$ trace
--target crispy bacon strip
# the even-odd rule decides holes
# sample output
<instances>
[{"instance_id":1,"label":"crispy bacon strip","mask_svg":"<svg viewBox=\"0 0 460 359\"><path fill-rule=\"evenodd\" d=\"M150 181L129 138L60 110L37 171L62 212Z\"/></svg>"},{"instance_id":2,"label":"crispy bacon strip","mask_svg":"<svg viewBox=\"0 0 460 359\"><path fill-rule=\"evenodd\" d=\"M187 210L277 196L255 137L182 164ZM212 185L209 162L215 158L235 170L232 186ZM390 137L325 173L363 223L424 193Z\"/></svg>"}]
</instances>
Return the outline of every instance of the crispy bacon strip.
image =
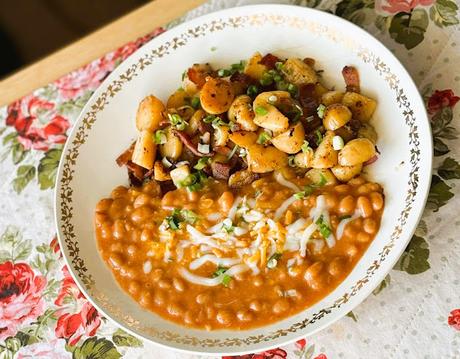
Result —
<instances>
[{"instance_id":1,"label":"crispy bacon strip","mask_svg":"<svg viewBox=\"0 0 460 359\"><path fill-rule=\"evenodd\" d=\"M359 74L356 68L355 68L351 66L345 66L342 71L342 73L344 80L346 84L346 88L347 92L353 92L360 93L360 83Z\"/></svg>"},{"instance_id":2,"label":"crispy bacon strip","mask_svg":"<svg viewBox=\"0 0 460 359\"><path fill-rule=\"evenodd\" d=\"M208 156L212 156L213 152L207 153L209 154L204 154L198 151L197 146L192 142L190 138L185 132L177 130L173 130L174 132L188 149L196 156L201 157Z\"/></svg>"},{"instance_id":3,"label":"crispy bacon strip","mask_svg":"<svg viewBox=\"0 0 460 359\"><path fill-rule=\"evenodd\" d=\"M116 162L119 167L121 167L125 165L131 160L133 151L134 150L135 142L133 142L128 149L127 149L121 154L117 157Z\"/></svg>"}]
</instances>

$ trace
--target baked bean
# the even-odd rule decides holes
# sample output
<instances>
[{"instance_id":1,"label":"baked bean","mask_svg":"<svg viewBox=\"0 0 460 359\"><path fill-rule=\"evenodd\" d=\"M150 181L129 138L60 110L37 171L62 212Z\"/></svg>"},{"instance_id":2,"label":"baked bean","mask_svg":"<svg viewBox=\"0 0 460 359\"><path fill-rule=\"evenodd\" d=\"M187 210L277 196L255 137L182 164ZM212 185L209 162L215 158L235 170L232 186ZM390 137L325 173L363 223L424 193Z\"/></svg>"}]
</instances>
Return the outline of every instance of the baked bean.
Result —
<instances>
[{"instance_id":1,"label":"baked bean","mask_svg":"<svg viewBox=\"0 0 460 359\"><path fill-rule=\"evenodd\" d=\"M357 186L361 185L365 183L365 179L363 177L359 176L352 179L348 182L348 184L353 186Z\"/></svg>"},{"instance_id":2,"label":"baked bean","mask_svg":"<svg viewBox=\"0 0 460 359\"><path fill-rule=\"evenodd\" d=\"M346 215L350 215L354 213L355 207L355 200L353 196L349 195L348 195L341 199L338 209L339 213Z\"/></svg>"},{"instance_id":3,"label":"baked bean","mask_svg":"<svg viewBox=\"0 0 460 359\"><path fill-rule=\"evenodd\" d=\"M289 302L285 299L278 299L273 306L273 312L276 314L280 314L286 312L289 308Z\"/></svg>"},{"instance_id":4,"label":"baked bean","mask_svg":"<svg viewBox=\"0 0 460 359\"><path fill-rule=\"evenodd\" d=\"M124 212L127 216L128 215L134 210L134 207L131 205L127 205L124 210Z\"/></svg>"},{"instance_id":5,"label":"baked bean","mask_svg":"<svg viewBox=\"0 0 460 359\"><path fill-rule=\"evenodd\" d=\"M143 185L142 190L145 193L151 195L149 196L158 197L161 193L161 189L159 185L156 181L150 181Z\"/></svg>"},{"instance_id":6,"label":"baked bean","mask_svg":"<svg viewBox=\"0 0 460 359\"><path fill-rule=\"evenodd\" d=\"M336 257L329 263L328 267L328 271L332 276L336 276L337 277L343 274L346 268L345 267L346 263L344 258L342 257Z\"/></svg>"},{"instance_id":7,"label":"baked bean","mask_svg":"<svg viewBox=\"0 0 460 359\"><path fill-rule=\"evenodd\" d=\"M282 267L278 267L280 268L277 268L276 276L278 281L283 281L287 278L287 274L286 270Z\"/></svg>"},{"instance_id":8,"label":"baked bean","mask_svg":"<svg viewBox=\"0 0 460 359\"><path fill-rule=\"evenodd\" d=\"M122 186L119 186L114 189L113 189L111 193L111 197L114 199L127 196L126 195L128 191L126 187Z\"/></svg>"},{"instance_id":9,"label":"baked bean","mask_svg":"<svg viewBox=\"0 0 460 359\"><path fill-rule=\"evenodd\" d=\"M378 225L376 221L374 219L370 218L366 218L363 222L363 228L365 232L372 235L376 233L378 229Z\"/></svg>"},{"instance_id":10,"label":"baked bean","mask_svg":"<svg viewBox=\"0 0 460 359\"><path fill-rule=\"evenodd\" d=\"M213 200L209 198L204 198L206 199L201 199L199 202L199 207L202 209L207 209L211 208L214 203L214 201Z\"/></svg>"},{"instance_id":11,"label":"baked bean","mask_svg":"<svg viewBox=\"0 0 460 359\"><path fill-rule=\"evenodd\" d=\"M114 242L116 243L111 244L110 249L112 252L117 253L122 253L124 252L124 248L123 244L119 242Z\"/></svg>"},{"instance_id":12,"label":"baked bean","mask_svg":"<svg viewBox=\"0 0 460 359\"><path fill-rule=\"evenodd\" d=\"M383 208L384 202L382 194L377 192L373 192L370 194L370 198L372 205L373 209L376 211L380 210Z\"/></svg>"},{"instance_id":13,"label":"baked bean","mask_svg":"<svg viewBox=\"0 0 460 359\"><path fill-rule=\"evenodd\" d=\"M359 232L356 237L356 239L358 242L365 243L369 242L371 240L371 236L368 233L364 232Z\"/></svg>"},{"instance_id":14,"label":"baked bean","mask_svg":"<svg viewBox=\"0 0 460 359\"><path fill-rule=\"evenodd\" d=\"M97 212L94 217L95 219L95 225L99 227L107 223L110 223L109 218L107 214L101 212Z\"/></svg>"},{"instance_id":15,"label":"baked bean","mask_svg":"<svg viewBox=\"0 0 460 359\"><path fill-rule=\"evenodd\" d=\"M254 276L252 279L253 284L257 287L261 287L264 283L264 282L261 276Z\"/></svg>"},{"instance_id":16,"label":"baked bean","mask_svg":"<svg viewBox=\"0 0 460 359\"><path fill-rule=\"evenodd\" d=\"M162 277L164 272L163 269L159 268L155 268L157 269L152 270L151 275L150 275L153 281L158 282Z\"/></svg>"},{"instance_id":17,"label":"baked bean","mask_svg":"<svg viewBox=\"0 0 460 359\"><path fill-rule=\"evenodd\" d=\"M237 311L236 315L238 319L239 320L244 322L248 322L253 320L254 319L254 315L248 311L242 310L238 310L240 311Z\"/></svg>"},{"instance_id":18,"label":"baked bean","mask_svg":"<svg viewBox=\"0 0 460 359\"><path fill-rule=\"evenodd\" d=\"M221 309L217 312L216 318L219 323L223 325L230 325L234 317L233 313L229 310Z\"/></svg>"},{"instance_id":19,"label":"baked bean","mask_svg":"<svg viewBox=\"0 0 460 359\"><path fill-rule=\"evenodd\" d=\"M364 195L369 194L372 190L371 183L366 183L364 184L363 184L357 188L356 193L360 195Z\"/></svg>"},{"instance_id":20,"label":"baked bean","mask_svg":"<svg viewBox=\"0 0 460 359\"><path fill-rule=\"evenodd\" d=\"M140 240L145 242L146 241L152 241L153 239L153 235L152 230L145 228L144 228L141 233L141 235Z\"/></svg>"},{"instance_id":21,"label":"baked bean","mask_svg":"<svg viewBox=\"0 0 460 359\"><path fill-rule=\"evenodd\" d=\"M143 207L136 208L131 214L131 220L136 224L138 224L151 220L154 214L153 209L147 206L141 206Z\"/></svg>"},{"instance_id":22,"label":"baked bean","mask_svg":"<svg viewBox=\"0 0 460 359\"><path fill-rule=\"evenodd\" d=\"M112 219L117 219L123 217L124 210L127 203L126 199L124 197L121 197L114 199L108 213Z\"/></svg>"},{"instance_id":23,"label":"baked bean","mask_svg":"<svg viewBox=\"0 0 460 359\"><path fill-rule=\"evenodd\" d=\"M125 264L126 266L126 262L123 255L119 253L112 253L109 258L109 263L111 264L112 268L119 271Z\"/></svg>"},{"instance_id":24,"label":"baked bean","mask_svg":"<svg viewBox=\"0 0 460 359\"><path fill-rule=\"evenodd\" d=\"M285 294L284 293L283 288L279 285L275 285L273 288L274 293L278 296L281 297Z\"/></svg>"},{"instance_id":25,"label":"baked bean","mask_svg":"<svg viewBox=\"0 0 460 359\"><path fill-rule=\"evenodd\" d=\"M349 185L345 184L341 184L334 187L334 190L338 193L342 194L343 193L349 193L351 188Z\"/></svg>"},{"instance_id":26,"label":"baked bean","mask_svg":"<svg viewBox=\"0 0 460 359\"><path fill-rule=\"evenodd\" d=\"M138 296L142 288L138 281L132 281L130 283L129 281L128 291L130 294L136 297Z\"/></svg>"},{"instance_id":27,"label":"baked bean","mask_svg":"<svg viewBox=\"0 0 460 359\"><path fill-rule=\"evenodd\" d=\"M304 277L307 282L312 288L316 290L322 288L324 285L325 274L324 269L324 263L320 261L319 261L309 266L305 273Z\"/></svg>"},{"instance_id":28,"label":"baked bean","mask_svg":"<svg viewBox=\"0 0 460 359\"><path fill-rule=\"evenodd\" d=\"M138 243L141 239L141 230L136 228L137 229L132 229L130 232L130 238L132 243Z\"/></svg>"},{"instance_id":29,"label":"baked bean","mask_svg":"<svg viewBox=\"0 0 460 359\"><path fill-rule=\"evenodd\" d=\"M250 302L249 307L252 311L258 312L262 310L263 306L262 302L261 302L258 300L254 300Z\"/></svg>"},{"instance_id":30,"label":"baked bean","mask_svg":"<svg viewBox=\"0 0 460 359\"><path fill-rule=\"evenodd\" d=\"M131 244L127 247L126 251L129 257L133 258L134 257L138 254L138 247L136 245L132 244Z\"/></svg>"},{"instance_id":31,"label":"baked bean","mask_svg":"<svg viewBox=\"0 0 460 359\"><path fill-rule=\"evenodd\" d=\"M152 293L149 291L144 291L146 290L142 291L139 297L139 302L141 305L142 306L146 308L150 307L152 303Z\"/></svg>"},{"instance_id":32,"label":"baked bean","mask_svg":"<svg viewBox=\"0 0 460 359\"><path fill-rule=\"evenodd\" d=\"M326 203L326 206L327 204L328 208L332 208L336 207L339 202L339 201L336 195L332 194L326 194L324 195Z\"/></svg>"},{"instance_id":33,"label":"baked bean","mask_svg":"<svg viewBox=\"0 0 460 359\"><path fill-rule=\"evenodd\" d=\"M167 289L171 288L171 282L169 280L165 279L160 279L158 282L158 286L163 289Z\"/></svg>"},{"instance_id":34,"label":"baked bean","mask_svg":"<svg viewBox=\"0 0 460 359\"><path fill-rule=\"evenodd\" d=\"M215 308L209 305L206 308L206 315L209 320L214 319L216 315L216 311Z\"/></svg>"},{"instance_id":35,"label":"baked bean","mask_svg":"<svg viewBox=\"0 0 460 359\"><path fill-rule=\"evenodd\" d=\"M372 205L368 198L364 196L360 196L357 200L357 207L361 215L365 218L367 218L371 216L373 212Z\"/></svg>"},{"instance_id":36,"label":"baked bean","mask_svg":"<svg viewBox=\"0 0 460 359\"><path fill-rule=\"evenodd\" d=\"M184 312L184 309L179 304L175 303L169 303L167 308L167 312L171 315L177 317L182 316Z\"/></svg>"},{"instance_id":37,"label":"baked bean","mask_svg":"<svg viewBox=\"0 0 460 359\"><path fill-rule=\"evenodd\" d=\"M209 302L210 300L210 295L207 293L201 293L196 296L196 302L199 304L205 304Z\"/></svg>"},{"instance_id":38,"label":"baked bean","mask_svg":"<svg viewBox=\"0 0 460 359\"><path fill-rule=\"evenodd\" d=\"M291 210L287 210L285 216L284 221L286 226L287 225L288 225L294 222L294 216L292 211Z\"/></svg>"},{"instance_id":39,"label":"baked bean","mask_svg":"<svg viewBox=\"0 0 460 359\"><path fill-rule=\"evenodd\" d=\"M359 250L355 245L351 244L349 245L347 245L346 249L345 247L345 252L349 257L353 257L357 255L359 251Z\"/></svg>"},{"instance_id":40,"label":"baked bean","mask_svg":"<svg viewBox=\"0 0 460 359\"><path fill-rule=\"evenodd\" d=\"M188 324L193 324L195 321L195 314L191 311L186 311L184 315L184 322Z\"/></svg>"},{"instance_id":41,"label":"baked bean","mask_svg":"<svg viewBox=\"0 0 460 359\"><path fill-rule=\"evenodd\" d=\"M113 225L113 237L119 240L123 239L126 233L124 221L120 219L116 219Z\"/></svg>"},{"instance_id":42,"label":"baked bean","mask_svg":"<svg viewBox=\"0 0 460 359\"><path fill-rule=\"evenodd\" d=\"M178 278L173 278L173 286L177 291L182 292L184 291L186 286L185 285L184 281Z\"/></svg>"},{"instance_id":43,"label":"baked bean","mask_svg":"<svg viewBox=\"0 0 460 359\"><path fill-rule=\"evenodd\" d=\"M199 199L199 194L197 192L187 191L187 197L188 201L193 202L197 202Z\"/></svg>"},{"instance_id":44,"label":"baked bean","mask_svg":"<svg viewBox=\"0 0 460 359\"><path fill-rule=\"evenodd\" d=\"M107 212L109 209L113 201L113 200L109 198L107 198L100 200L97 204L95 210L95 212Z\"/></svg>"},{"instance_id":45,"label":"baked bean","mask_svg":"<svg viewBox=\"0 0 460 359\"><path fill-rule=\"evenodd\" d=\"M148 205L150 201L150 197L146 194L142 193L139 193L133 203L133 207L136 208L138 208L142 206Z\"/></svg>"},{"instance_id":46,"label":"baked bean","mask_svg":"<svg viewBox=\"0 0 460 359\"><path fill-rule=\"evenodd\" d=\"M345 227L344 232L344 236L348 238L352 238L356 237L357 233L358 233L358 229L350 223Z\"/></svg>"},{"instance_id":47,"label":"baked bean","mask_svg":"<svg viewBox=\"0 0 460 359\"><path fill-rule=\"evenodd\" d=\"M165 304L166 300L164 293L161 291L156 291L154 295L154 302L156 305L161 307L162 306Z\"/></svg>"}]
</instances>

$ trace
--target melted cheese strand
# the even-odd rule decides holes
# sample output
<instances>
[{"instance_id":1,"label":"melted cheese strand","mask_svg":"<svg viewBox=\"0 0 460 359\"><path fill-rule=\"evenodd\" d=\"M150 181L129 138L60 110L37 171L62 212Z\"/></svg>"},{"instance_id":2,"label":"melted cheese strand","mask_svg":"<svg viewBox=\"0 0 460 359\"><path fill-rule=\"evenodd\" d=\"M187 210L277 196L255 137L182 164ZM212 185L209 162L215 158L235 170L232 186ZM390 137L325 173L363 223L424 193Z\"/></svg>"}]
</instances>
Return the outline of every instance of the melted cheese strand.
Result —
<instances>
[{"instance_id":1,"label":"melted cheese strand","mask_svg":"<svg viewBox=\"0 0 460 359\"><path fill-rule=\"evenodd\" d=\"M298 186L291 182L285 179L283 175L279 172L276 172L274 176L277 182L282 185L293 190L295 192L300 192L301 190Z\"/></svg>"}]
</instances>

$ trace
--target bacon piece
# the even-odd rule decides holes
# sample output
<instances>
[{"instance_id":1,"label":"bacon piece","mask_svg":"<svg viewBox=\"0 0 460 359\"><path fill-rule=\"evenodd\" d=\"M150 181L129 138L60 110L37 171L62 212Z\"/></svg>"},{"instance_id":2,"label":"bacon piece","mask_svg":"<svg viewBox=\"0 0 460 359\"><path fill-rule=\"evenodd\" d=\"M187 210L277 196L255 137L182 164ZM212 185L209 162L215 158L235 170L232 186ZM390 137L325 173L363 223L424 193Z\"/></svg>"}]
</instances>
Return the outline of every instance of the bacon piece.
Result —
<instances>
[{"instance_id":1,"label":"bacon piece","mask_svg":"<svg viewBox=\"0 0 460 359\"><path fill-rule=\"evenodd\" d=\"M274 69L275 67L276 62L279 62L280 60L278 57L270 53L268 53L260 60L260 64L264 65L269 69Z\"/></svg>"},{"instance_id":2,"label":"bacon piece","mask_svg":"<svg viewBox=\"0 0 460 359\"><path fill-rule=\"evenodd\" d=\"M349 92L353 92L360 93L360 83L359 74L356 68L355 68L351 66L345 66L342 71L342 73L344 80L346 84L346 91Z\"/></svg>"},{"instance_id":3,"label":"bacon piece","mask_svg":"<svg viewBox=\"0 0 460 359\"><path fill-rule=\"evenodd\" d=\"M188 77L198 88L199 89L205 84L207 75L208 76L212 76L213 72L211 66L208 64L195 64L187 70L187 75Z\"/></svg>"},{"instance_id":4,"label":"bacon piece","mask_svg":"<svg viewBox=\"0 0 460 359\"><path fill-rule=\"evenodd\" d=\"M299 91L299 101L303 111L303 115L307 117L315 114L318 106L318 102L316 98L315 89L315 84L308 84L300 86Z\"/></svg>"},{"instance_id":5,"label":"bacon piece","mask_svg":"<svg viewBox=\"0 0 460 359\"><path fill-rule=\"evenodd\" d=\"M134 150L135 142L133 142L128 149L127 149L121 154L117 157L116 162L119 167L121 167L125 165L131 160L133 151Z\"/></svg>"},{"instance_id":6,"label":"bacon piece","mask_svg":"<svg viewBox=\"0 0 460 359\"><path fill-rule=\"evenodd\" d=\"M211 156L214 154L211 152L207 154L204 154L198 151L197 147L192 141L188 135L185 132L177 130L173 130L173 131L179 138L188 149L196 156L201 157L207 156Z\"/></svg>"},{"instance_id":7,"label":"bacon piece","mask_svg":"<svg viewBox=\"0 0 460 359\"><path fill-rule=\"evenodd\" d=\"M214 178L219 179L227 180L230 176L230 172L233 166L229 163L216 162L212 162L211 165L212 174Z\"/></svg>"}]
</instances>

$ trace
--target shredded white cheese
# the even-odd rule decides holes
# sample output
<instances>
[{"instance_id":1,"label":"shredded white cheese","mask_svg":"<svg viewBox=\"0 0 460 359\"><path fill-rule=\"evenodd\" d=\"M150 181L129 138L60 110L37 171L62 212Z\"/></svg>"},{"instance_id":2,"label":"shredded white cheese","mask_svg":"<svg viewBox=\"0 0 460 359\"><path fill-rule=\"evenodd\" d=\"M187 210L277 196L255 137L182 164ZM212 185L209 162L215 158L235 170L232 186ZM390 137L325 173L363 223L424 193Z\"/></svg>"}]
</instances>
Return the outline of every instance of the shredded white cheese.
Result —
<instances>
[{"instance_id":1,"label":"shredded white cheese","mask_svg":"<svg viewBox=\"0 0 460 359\"><path fill-rule=\"evenodd\" d=\"M300 192L301 190L298 186L291 182L285 179L283 175L279 172L276 172L274 176L277 182L286 187L291 189L295 192Z\"/></svg>"}]
</instances>

